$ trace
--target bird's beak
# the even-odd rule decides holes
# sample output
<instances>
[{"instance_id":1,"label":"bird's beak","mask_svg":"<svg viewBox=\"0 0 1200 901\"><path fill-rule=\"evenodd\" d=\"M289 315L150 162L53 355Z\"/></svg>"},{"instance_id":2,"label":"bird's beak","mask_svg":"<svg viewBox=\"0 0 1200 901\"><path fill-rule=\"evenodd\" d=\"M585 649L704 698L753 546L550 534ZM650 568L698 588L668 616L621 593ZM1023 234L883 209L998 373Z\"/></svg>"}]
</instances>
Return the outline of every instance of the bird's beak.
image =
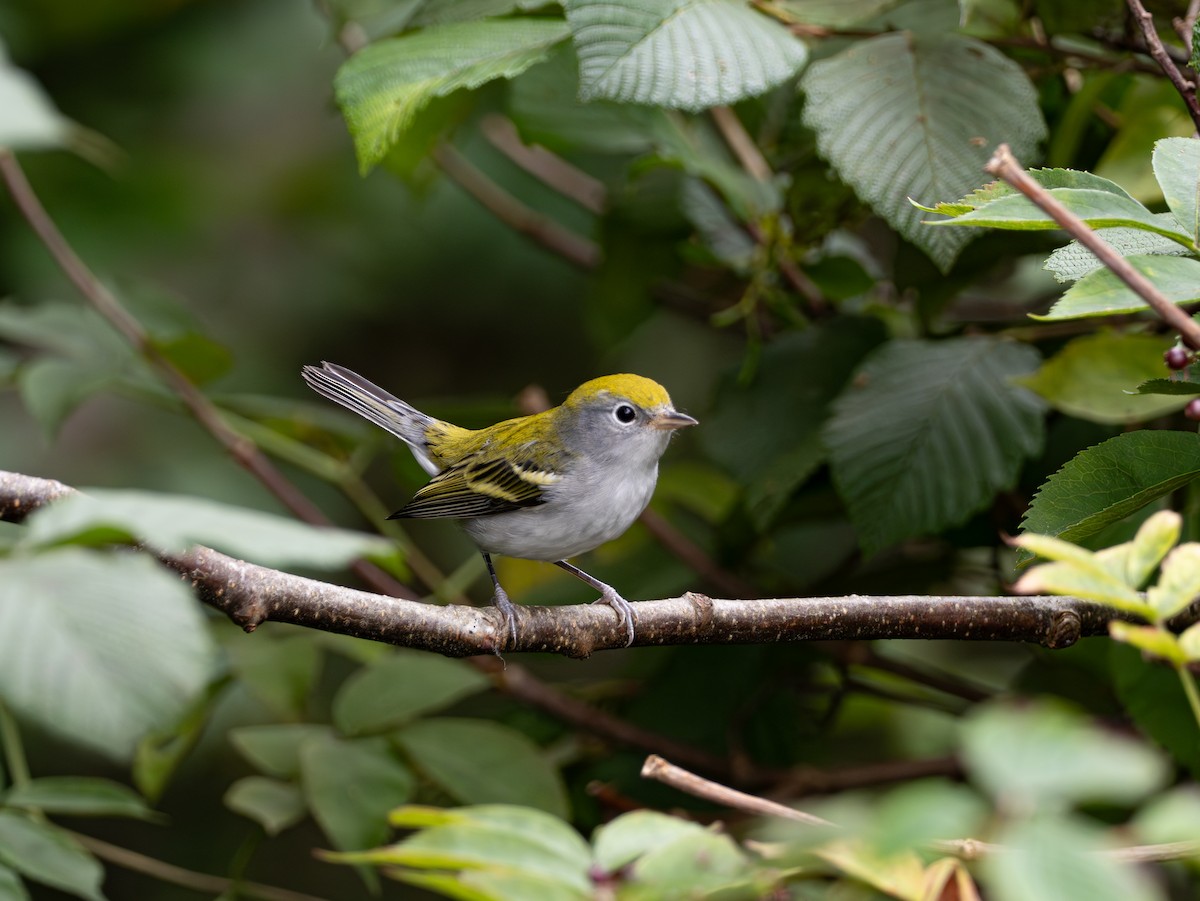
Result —
<instances>
[{"instance_id":1,"label":"bird's beak","mask_svg":"<svg viewBox=\"0 0 1200 901\"><path fill-rule=\"evenodd\" d=\"M667 409L656 413L649 419L649 424L656 429L665 430L674 430L698 424L698 420L690 416L671 409Z\"/></svg>"}]
</instances>

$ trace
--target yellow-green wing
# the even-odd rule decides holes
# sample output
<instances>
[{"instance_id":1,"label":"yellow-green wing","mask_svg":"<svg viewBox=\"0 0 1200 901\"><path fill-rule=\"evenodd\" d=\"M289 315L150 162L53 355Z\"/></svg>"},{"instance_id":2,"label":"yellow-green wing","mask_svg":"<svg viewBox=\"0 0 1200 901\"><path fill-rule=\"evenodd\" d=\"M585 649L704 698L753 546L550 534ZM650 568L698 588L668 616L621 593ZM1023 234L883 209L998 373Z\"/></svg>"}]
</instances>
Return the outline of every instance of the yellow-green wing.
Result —
<instances>
[{"instance_id":1,"label":"yellow-green wing","mask_svg":"<svg viewBox=\"0 0 1200 901\"><path fill-rule=\"evenodd\" d=\"M477 455L465 459L441 472L419 491L407 505L389 518L470 518L506 512L545 503L544 489L560 480L562 475L540 469L527 462L485 457Z\"/></svg>"}]
</instances>

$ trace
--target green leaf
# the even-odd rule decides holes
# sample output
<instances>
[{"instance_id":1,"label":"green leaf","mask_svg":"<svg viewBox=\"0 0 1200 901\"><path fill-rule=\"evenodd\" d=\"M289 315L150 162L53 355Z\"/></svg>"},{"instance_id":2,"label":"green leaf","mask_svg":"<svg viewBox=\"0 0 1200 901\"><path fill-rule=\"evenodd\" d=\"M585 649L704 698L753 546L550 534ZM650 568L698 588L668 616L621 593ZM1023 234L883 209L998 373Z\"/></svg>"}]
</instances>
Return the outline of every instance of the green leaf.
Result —
<instances>
[{"instance_id":1,"label":"green leaf","mask_svg":"<svg viewBox=\"0 0 1200 901\"><path fill-rule=\"evenodd\" d=\"M920 223L924 215L905 198L959 197L981 183L983 167L996 144L1006 140L1018 157L1032 156L1046 132L1035 89L1019 65L980 41L957 34L901 32L854 42L848 50L810 66L801 83L806 96L803 121L817 132L819 150L856 193L904 237L918 246L945 272L970 236L947 229L931 229Z\"/></svg>"},{"instance_id":2,"label":"green leaf","mask_svg":"<svg viewBox=\"0 0 1200 901\"><path fill-rule=\"evenodd\" d=\"M335 95L355 143L360 169L364 175L384 158L391 147L401 140L417 112L434 98L445 96L459 89L472 89L497 78L511 78L545 58L550 49L567 36L567 26L561 21L536 18L515 18L450 24L371 44L351 56L338 71L334 81Z\"/></svg>"},{"instance_id":3,"label":"green leaf","mask_svg":"<svg viewBox=\"0 0 1200 901\"><path fill-rule=\"evenodd\" d=\"M1091 901L1163 901L1164 896L1133 866L1101 853L1109 848L1096 824L1066 817L1044 817L1014 821L997 835L995 841L1005 847L1005 854L988 855L981 863L985 883L994 893L995 901L1064 901L1068 899L1087 899Z\"/></svg>"},{"instance_id":4,"label":"green leaf","mask_svg":"<svg viewBox=\"0 0 1200 901\"><path fill-rule=\"evenodd\" d=\"M175 721L164 728L150 732L140 740L135 751L132 773L134 783L142 794L154 803L160 798L179 765L200 739L211 714L230 682L226 676L210 683L207 689L190 704Z\"/></svg>"},{"instance_id":5,"label":"green leaf","mask_svg":"<svg viewBox=\"0 0 1200 901\"><path fill-rule=\"evenodd\" d=\"M694 822L648 810L643 810L623 814L610 822L596 829L593 840L595 858L598 865L606 872L614 873L630 864L643 854L668 845L680 839L693 839L705 831L703 826Z\"/></svg>"},{"instance_id":6,"label":"green leaf","mask_svg":"<svg viewBox=\"0 0 1200 901\"><path fill-rule=\"evenodd\" d=\"M1128 585L1134 588L1140 588L1155 570L1179 539L1182 529L1182 516L1170 510L1160 510L1147 518L1138 529L1133 541L1101 550L1094 555L1108 570L1115 573Z\"/></svg>"},{"instance_id":7,"label":"green leaf","mask_svg":"<svg viewBox=\"0 0 1200 901\"><path fill-rule=\"evenodd\" d=\"M340 689L333 702L333 722L342 733L352 735L386 731L425 714L451 705L460 699L487 689L491 683L486 677L465 663L425 652L401 650L381 658L352 675Z\"/></svg>"},{"instance_id":8,"label":"green leaf","mask_svg":"<svg viewBox=\"0 0 1200 901\"><path fill-rule=\"evenodd\" d=\"M1179 646L1186 660L1193 663L1200 661L1200 623L1196 623L1183 631L1178 637Z\"/></svg>"},{"instance_id":9,"label":"green leaf","mask_svg":"<svg viewBox=\"0 0 1200 901\"><path fill-rule=\"evenodd\" d=\"M521 733L500 723L472 719L436 718L416 722L398 731L394 738L416 768L455 798L465 803L513 803L533 807L564 818L568 815L568 803L564 785L558 770L549 764L541 750Z\"/></svg>"},{"instance_id":10,"label":"green leaf","mask_svg":"<svg viewBox=\"0 0 1200 901\"><path fill-rule=\"evenodd\" d=\"M1030 316L1040 321L1055 321L1141 312L1149 309L1145 301L1107 268L1100 268L1084 276L1068 289L1046 314ZM1131 266L1142 274L1171 302L1181 304L1200 300L1200 288L1196 285L1200 276L1200 261L1191 257L1168 256L1157 253L1149 255L1132 255L1126 258Z\"/></svg>"},{"instance_id":11,"label":"green leaf","mask_svg":"<svg viewBox=\"0 0 1200 901\"><path fill-rule=\"evenodd\" d=\"M392 543L379 537L340 529L312 526L284 517L219 503L205 498L127 490L90 489L41 508L27 520L26 542L33 547L97 538L106 543L123 539L132 543L141 543L167 553L179 553L199 544L270 567L303 566L307 568L337 569L362 556L390 554Z\"/></svg>"},{"instance_id":12,"label":"green leaf","mask_svg":"<svg viewBox=\"0 0 1200 901\"><path fill-rule=\"evenodd\" d=\"M29 901L30 897L21 879L12 869L0 863L0 901Z\"/></svg>"},{"instance_id":13,"label":"green leaf","mask_svg":"<svg viewBox=\"0 0 1200 901\"><path fill-rule=\"evenodd\" d=\"M1135 387L1163 372L1163 353L1174 343L1168 338L1103 330L1070 341L1032 375L1019 381L1035 391L1057 410L1087 420L1107 424L1126 424L1145 421L1182 408L1187 402L1187 398L1134 394Z\"/></svg>"},{"instance_id":14,"label":"green leaf","mask_svg":"<svg viewBox=\"0 0 1200 901\"><path fill-rule=\"evenodd\" d=\"M105 876L101 864L63 830L50 824L36 820L16 811L0 809L0 862L28 879L90 901L105 901L100 886Z\"/></svg>"},{"instance_id":15,"label":"green leaf","mask_svg":"<svg viewBox=\"0 0 1200 901\"><path fill-rule=\"evenodd\" d=\"M1167 620L1181 612L1200 595L1200 543L1188 542L1177 547L1169 553L1163 562L1158 583L1147 590L1147 599L1157 612L1162 620Z\"/></svg>"},{"instance_id":16,"label":"green leaf","mask_svg":"<svg viewBox=\"0 0 1200 901\"><path fill-rule=\"evenodd\" d=\"M940 779L927 779L914 782L891 790L880 800L864 837L874 852L885 859L905 851L916 850L938 839L948 839L979 834L988 817L988 808L982 798L972 789Z\"/></svg>"},{"instance_id":17,"label":"green leaf","mask_svg":"<svg viewBox=\"0 0 1200 901\"><path fill-rule=\"evenodd\" d=\"M62 116L43 89L28 73L10 64L4 45L0 42L0 148L19 150L54 148L64 146L68 141L71 129L69 121Z\"/></svg>"},{"instance_id":18,"label":"green leaf","mask_svg":"<svg viewBox=\"0 0 1200 901\"><path fill-rule=\"evenodd\" d=\"M1184 379L1175 379L1157 378L1147 380L1139 385L1137 389L1138 394L1155 395L1166 395L1190 397L1200 393L1200 383Z\"/></svg>"},{"instance_id":19,"label":"green leaf","mask_svg":"<svg viewBox=\"0 0 1200 901\"><path fill-rule=\"evenodd\" d=\"M1200 242L1200 203L1197 198L1200 185L1200 143L1193 138L1171 137L1156 141L1152 157L1152 165L1167 204L1181 228L1189 234L1193 243Z\"/></svg>"},{"instance_id":20,"label":"green leaf","mask_svg":"<svg viewBox=\"0 0 1200 901\"><path fill-rule=\"evenodd\" d=\"M1176 224L1167 223L1136 201L1109 192L1093 189L1055 188L1047 192L1092 228L1125 227L1140 229L1169 238L1194 253L1197 248L1191 237ZM988 227L1021 230L1050 230L1062 227L1024 195L1009 195L953 218L929 223L940 226Z\"/></svg>"},{"instance_id":21,"label":"green leaf","mask_svg":"<svg viewBox=\"0 0 1200 901\"><path fill-rule=\"evenodd\" d=\"M47 356L35 360L19 369L19 386L22 402L37 422L48 440L53 440L64 422L84 401L116 384L117 378L114 374L68 359Z\"/></svg>"},{"instance_id":22,"label":"green leaf","mask_svg":"<svg viewBox=\"0 0 1200 901\"><path fill-rule=\"evenodd\" d=\"M1152 799L1137 812L1130 824L1139 842L1150 844L1164 844L1182 841L1200 841L1200 786L1191 783L1177 786Z\"/></svg>"},{"instance_id":23,"label":"green leaf","mask_svg":"<svg viewBox=\"0 0 1200 901\"><path fill-rule=\"evenodd\" d=\"M1169 238L1139 229L1119 227L1097 229L1097 234L1123 257L1146 255L1181 255L1187 253L1187 249ZM1073 239L1070 243L1052 251L1044 266L1060 282L1075 281L1093 272L1103 269L1103 265L1093 253ZM1176 223L1171 213L1153 214L1159 218L1163 225L1169 227Z\"/></svg>"},{"instance_id":24,"label":"green leaf","mask_svg":"<svg viewBox=\"0 0 1200 901\"><path fill-rule=\"evenodd\" d=\"M49 815L127 817L148 820L158 819L159 815L148 807L140 796L125 785L106 779L92 777L60 776L34 779L22 785L15 786L2 796L3 804L10 807L39 810Z\"/></svg>"},{"instance_id":25,"label":"green leaf","mask_svg":"<svg viewBox=\"0 0 1200 901\"><path fill-rule=\"evenodd\" d=\"M231 785L224 795L224 803L228 808L253 820L262 826L267 835L273 836L302 821L307 812L304 797L299 787L294 784L259 776L249 776L238 780Z\"/></svg>"},{"instance_id":26,"label":"green leaf","mask_svg":"<svg viewBox=\"0 0 1200 901\"><path fill-rule=\"evenodd\" d=\"M1109 659L1113 682L1122 709L1131 717L1140 731L1169 752L1175 760L1189 769L1193 778L1200 777L1200 742L1196 741L1196 722L1181 687L1178 675L1172 668L1146 662L1138 648L1112 641L1109 646Z\"/></svg>"},{"instance_id":27,"label":"green leaf","mask_svg":"<svg viewBox=\"0 0 1200 901\"><path fill-rule=\"evenodd\" d=\"M605 3L569 0L564 3L580 65L580 98L586 101L600 98L696 111L758 95L795 74L807 60L807 48L784 27L735 0L611 0Z\"/></svg>"},{"instance_id":28,"label":"green leaf","mask_svg":"<svg viewBox=\"0 0 1200 901\"><path fill-rule=\"evenodd\" d=\"M1062 168L1030 168L1025 173L1038 185L1048 190L1058 188L1091 189L1113 194L1128 200L1134 199L1124 188L1112 181L1087 171ZM927 212L938 212L948 216L956 216L969 211L978 209L1002 198L1020 196L1017 190L1002 180L996 180L976 189L956 202L941 202L932 207L913 204ZM1168 224L1173 224L1173 217L1163 220Z\"/></svg>"},{"instance_id":29,"label":"green leaf","mask_svg":"<svg viewBox=\"0 0 1200 901\"><path fill-rule=\"evenodd\" d=\"M569 824L559 817L533 808L510 805L495 804L446 809L409 806L393 811L389 818L392 825L398 828L416 829L453 823L467 823L517 834L538 844L543 855L553 857L571 865L585 869L590 864L592 855L590 846Z\"/></svg>"},{"instance_id":30,"label":"green leaf","mask_svg":"<svg viewBox=\"0 0 1200 901\"><path fill-rule=\"evenodd\" d=\"M300 774L300 748L310 740L332 734L327 727L313 724L272 724L256 726L246 726L233 729L229 732L229 740L245 759L264 773L286 779L297 778Z\"/></svg>"},{"instance_id":31,"label":"green leaf","mask_svg":"<svg viewBox=\"0 0 1200 901\"><path fill-rule=\"evenodd\" d=\"M963 522L1016 480L1024 458L1038 452L1043 436L1042 403L1030 392L1012 383L1013 377L1029 373L1037 364L1037 352L1023 345L981 337L970 337L936 341L900 340L890 342L868 358L849 387L838 399L823 437L829 449L834 482L847 505L864 549L871 553L904 538L930 533Z\"/></svg>"},{"instance_id":32,"label":"green leaf","mask_svg":"<svg viewBox=\"0 0 1200 901\"><path fill-rule=\"evenodd\" d=\"M1073 803L1102 802L1125 804L1135 803L1161 787L1168 778L1168 768L1161 756L1141 742L1095 725L1077 711L1043 702L1021 706L993 703L970 714L964 724L962 755L971 779L1015 809L1053 809L1061 802Z\"/></svg>"},{"instance_id":33,"label":"green leaf","mask_svg":"<svg viewBox=\"0 0 1200 901\"><path fill-rule=\"evenodd\" d=\"M0 559L0 694L12 707L45 728L118 759L130 759L139 737L174 722L207 684L215 652L199 607L180 578L140 554L103 555L79 549L65 549L36 556Z\"/></svg>"},{"instance_id":34,"label":"green leaf","mask_svg":"<svg viewBox=\"0 0 1200 901\"><path fill-rule=\"evenodd\" d=\"M1186 663L1186 654L1173 634L1159 626L1137 626L1124 621L1114 620L1109 623L1109 634L1115 640L1135 647L1140 651L1163 659L1175 664Z\"/></svg>"},{"instance_id":35,"label":"green leaf","mask_svg":"<svg viewBox=\"0 0 1200 901\"><path fill-rule=\"evenodd\" d=\"M1200 441L1195 433L1142 430L1120 435L1080 452L1042 485L1026 513L1022 525L1022 531L1056 536L1077 543L1200 476Z\"/></svg>"},{"instance_id":36,"label":"green leaf","mask_svg":"<svg viewBox=\"0 0 1200 901\"><path fill-rule=\"evenodd\" d=\"M1154 619L1154 608L1142 600L1138 593L1119 579L1099 567L1084 567L1072 562L1063 562L1040 565L1032 568L1013 586L1016 591L1026 594L1055 594L1065 596L1078 596L1128 612L1148 621Z\"/></svg>"},{"instance_id":37,"label":"green leaf","mask_svg":"<svg viewBox=\"0 0 1200 901\"><path fill-rule=\"evenodd\" d=\"M498 867L492 869L468 870L452 874L425 871L397 870L388 873L405 883L463 901L505 901L509 899L537 899L541 901L587 901L595 897L592 891L574 888L559 881L527 872L515 872Z\"/></svg>"},{"instance_id":38,"label":"green leaf","mask_svg":"<svg viewBox=\"0 0 1200 901\"><path fill-rule=\"evenodd\" d=\"M705 891L715 891L745 878L751 871L750 860L729 835L704 830L694 835L678 837L675 841L645 850L633 864L632 881L636 884L657 886L674 896L694 897Z\"/></svg>"},{"instance_id":39,"label":"green leaf","mask_svg":"<svg viewBox=\"0 0 1200 901\"><path fill-rule=\"evenodd\" d=\"M254 694L280 715L286 717L299 717L305 711L311 691L320 673L323 656L312 635L296 635L285 638L264 638L242 634L231 638L225 647L230 657L233 672Z\"/></svg>"},{"instance_id":40,"label":"green leaf","mask_svg":"<svg viewBox=\"0 0 1200 901\"><path fill-rule=\"evenodd\" d=\"M342 850L354 850L376 846L388 835L387 815L390 810L410 800L415 787L415 780L410 770L394 756L384 738L346 740L326 733L307 738L300 747L300 765L304 797L314 817L335 847Z\"/></svg>"}]
</instances>

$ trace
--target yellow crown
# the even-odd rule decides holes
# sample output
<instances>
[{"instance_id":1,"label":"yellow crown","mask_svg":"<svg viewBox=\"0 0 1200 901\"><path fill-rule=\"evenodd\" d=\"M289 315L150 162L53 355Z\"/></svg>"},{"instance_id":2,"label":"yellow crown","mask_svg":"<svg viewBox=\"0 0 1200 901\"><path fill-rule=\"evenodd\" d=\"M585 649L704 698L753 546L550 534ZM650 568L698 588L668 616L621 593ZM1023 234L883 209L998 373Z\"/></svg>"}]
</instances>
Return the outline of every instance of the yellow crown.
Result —
<instances>
[{"instance_id":1,"label":"yellow crown","mask_svg":"<svg viewBox=\"0 0 1200 901\"><path fill-rule=\"evenodd\" d=\"M671 405L671 400L666 390L655 381L635 374L617 374L600 377L586 382L574 390L565 401L566 406L576 406L605 395L622 398L630 401L643 409L652 409Z\"/></svg>"}]
</instances>

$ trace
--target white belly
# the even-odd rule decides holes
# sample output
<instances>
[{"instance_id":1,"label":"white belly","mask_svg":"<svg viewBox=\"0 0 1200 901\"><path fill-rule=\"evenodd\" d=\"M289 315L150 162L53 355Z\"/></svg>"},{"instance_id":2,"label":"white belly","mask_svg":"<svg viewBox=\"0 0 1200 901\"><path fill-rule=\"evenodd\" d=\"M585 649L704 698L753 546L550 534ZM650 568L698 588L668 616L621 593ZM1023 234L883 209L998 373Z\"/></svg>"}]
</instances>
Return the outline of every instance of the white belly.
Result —
<instances>
[{"instance_id":1,"label":"white belly","mask_svg":"<svg viewBox=\"0 0 1200 901\"><path fill-rule=\"evenodd\" d=\"M501 514L459 521L483 552L551 562L570 558L587 552L623 534L645 508L653 493L657 477L657 466L640 473L625 473L620 480L608 479L597 485L576 484L555 486L547 502L541 505Z\"/></svg>"}]
</instances>

